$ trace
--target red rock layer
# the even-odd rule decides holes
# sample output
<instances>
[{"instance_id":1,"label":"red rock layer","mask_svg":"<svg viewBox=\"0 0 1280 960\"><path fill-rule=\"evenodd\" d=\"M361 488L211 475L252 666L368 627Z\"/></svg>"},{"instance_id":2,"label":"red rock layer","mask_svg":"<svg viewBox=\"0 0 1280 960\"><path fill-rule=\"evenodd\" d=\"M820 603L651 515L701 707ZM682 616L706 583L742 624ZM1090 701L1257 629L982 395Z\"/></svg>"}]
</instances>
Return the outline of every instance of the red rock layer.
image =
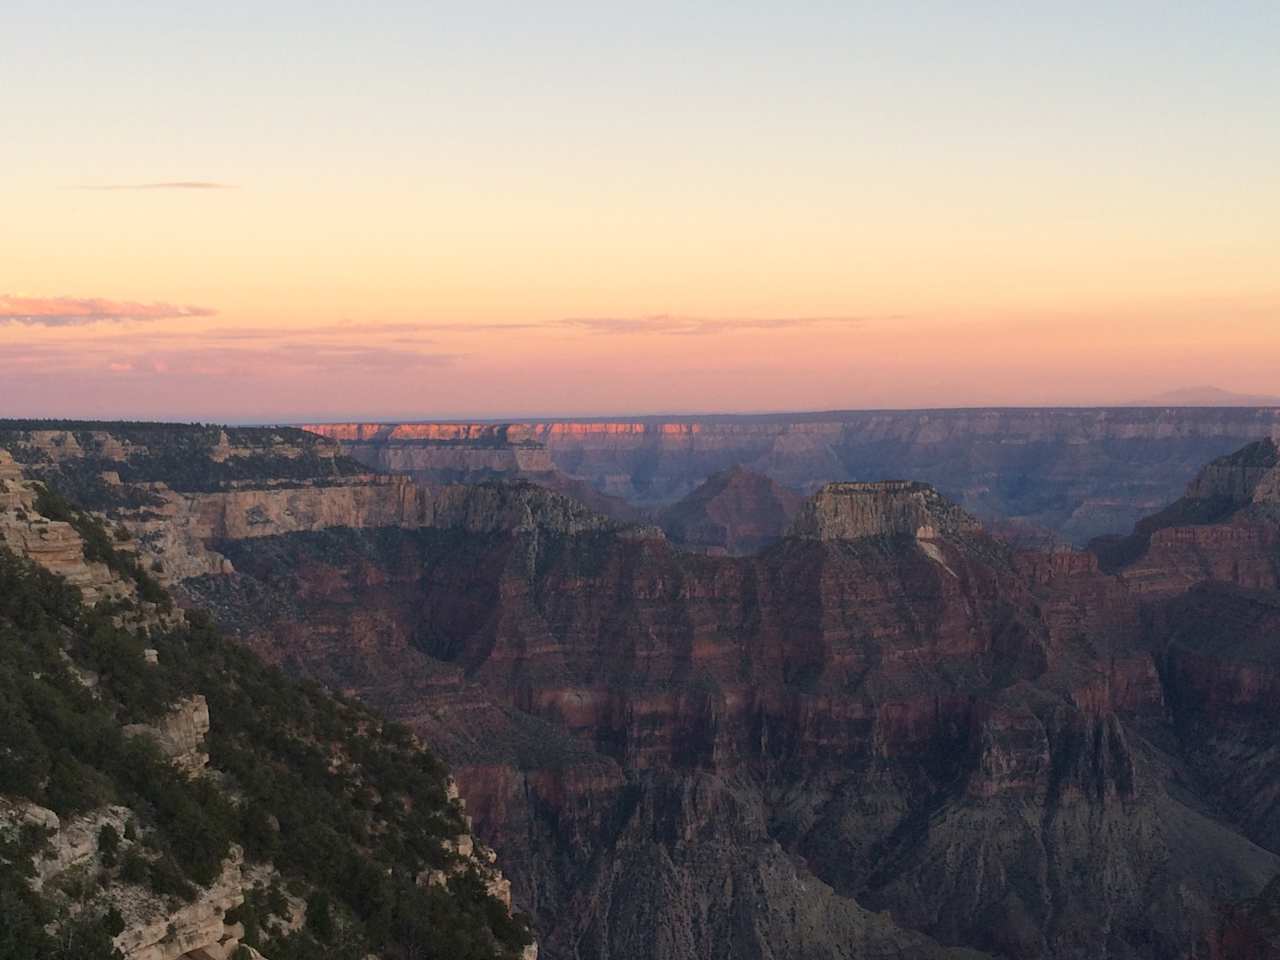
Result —
<instances>
[{"instance_id":1,"label":"red rock layer","mask_svg":"<svg viewBox=\"0 0 1280 960\"><path fill-rule=\"evenodd\" d=\"M595 943L591 957L674 957L707 949L717 922L705 916L700 884L742 882L740 850L764 865L770 843L803 862L804 871L767 896L786 903L801 883L821 884L867 908L889 910L896 925L1008 957L1179 957L1216 930L1221 902L1254 896L1280 867L1280 757L1274 739L1280 605L1271 592L1206 581L1191 590L1140 591L1131 576L1106 574L1091 553L1012 554L965 523L916 523L850 539L834 524L823 538L787 539L753 557L736 558L684 555L664 540L575 521L571 510L544 524L533 501L518 499L490 523L478 515L504 500L480 489L448 507L458 523L417 530L335 531L224 543L241 593L224 598L223 612L281 661L353 691L415 724L454 764L480 833L500 850L519 899L538 910L550 950ZM643 945L614 906L619 898L668 904L688 942L665 953ZM769 911L763 892L741 906L756 918ZM1163 547L1155 536L1141 563L1158 565ZM1170 584L1192 575L1180 567L1159 572ZM1247 543L1266 544L1265 527L1253 525Z\"/></svg>"}]
</instances>

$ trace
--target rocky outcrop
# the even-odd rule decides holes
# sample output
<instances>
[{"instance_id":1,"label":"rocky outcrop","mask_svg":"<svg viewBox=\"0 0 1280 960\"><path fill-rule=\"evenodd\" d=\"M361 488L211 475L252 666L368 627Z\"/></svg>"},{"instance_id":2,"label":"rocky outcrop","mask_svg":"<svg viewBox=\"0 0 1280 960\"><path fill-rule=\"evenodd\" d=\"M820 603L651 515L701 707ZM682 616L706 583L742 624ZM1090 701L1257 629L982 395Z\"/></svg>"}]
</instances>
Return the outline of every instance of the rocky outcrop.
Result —
<instances>
[{"instance_id":1,"label":"rocky outcrop","mask_svg":"<svg viewBox=\"0 0 1280 960\"><path fill-rule=\"evenodd\" d=\"M53 902L74 913L118 911L124 927L113 942L126 960L238 960L242 957L263 959L259 953L241 942L246 930L233 916L251 888L280 888L284 880L269 863L249 864L234 845L216 877L185 900L155 893L148 887L127 883L117 871L121 858L131 856L152 860L156 856L144 835L135 834L140 817L135 810L121 806L106 807L63 821L52 811L27 802L9 802L0 795L0 836L6 838L25 824L40 827L47 837L35 858L31 888L48 892ZM162 720L153 725L125 727L126 735L150 737L175 764L192 776L202 775L209 759L204 752L204 737L209 728L209 711L203 695L182 700ZM495 864L496 854L471 836L469 818L463 818L468 829L445 842L443 849L454 857L448 870L427 872L419 880L425 885L445 883L455 874L475 869L490 894L511 911L511 884ZM289 915L283 919L272 917L269 925L277 935L302 928L306 918L305 904L296 896L286 895ZM104 854L101 837L107 827L113 829L116 845L109 860ZM85 890L74 903L67 902L63 890ZM536 943L524 950L523 960L537 960ZM446 799L461 803L451 780Z\"/></svg>"},{"instance_id":2,"label":"rocky outcrop","mask_svg":"<svg viewBox=\"0 0 1280 960\"><path fill-rule=\"evenodd\" d=\"M487 893L502 904L509 911L513 909L512 888L511 883L496 865L497 855L493 849L477 841L471 833L471 819L465 816L468 831L445 841L443 846L454 858L448 867L441 869L429 869L418 875L417 882L421 887L446 886L451 878L473 870L484 885ZM451 777L447 784L448 799L457 804L462 810L466 810L466 801L461 797L455 781ZM521 960L537 960L540 951L535 942L524 949Z\"/></svg>"},{"instance_id":3,"label":"rocky outcrop","mask_svg":"<svg viewBox=\"0 0 1280 960\"><path fill-rule=\"evenodd\" d=\"M241 925L229 919L228 914L245 902L244 892L253 885L254 872L245 866L240 852L237 848L224 864L222 871L212 884L201 890L194 901L172 910L165 900L135 887L118 889L112 899L124 918L126 929L115 938L115 944L127 960L178 960L182 958L228 960L236 956L244 932ZM254 958L257 952L245 946L249 957Z\"/></svg>"},{"instance_id":4,"label":"rocky outcrop","mask_svg":"<svg viewBox=\"0 0 1280 960\"><path fill-rule=\"evenodd\" d=\"M244 861L240 851L234 848L213 883L199 890L190 902L181 903L145 888L121 882L101 883L98 878L108 878L114 861L104 860L99 841L104 828L111 827L118 838L120 856L141 845L128 837L127 823L136 822L136 813L125 806L109 806L62 822L53 811L30 804L9 805L0 800L0 832L23 823L36 824L46 831L46 841L34 860L33 890L49 892L56 900L64 896L57 889L74 876L90 881L87 901L76 903L76 909L102 911L111 908L119 912L125 927L113 940L126 960L177 960L181 958L228 960L235 956L244 929L226 915L244 902L244 891L255 884L279 879L268 864L250 868ZM300 911L294 925L301 925Z\"/></svg>"},{"instance_id":5,"label":"rocky outcrop","mask_svg":"<svg viewBox=\"0 0 1280 960\"><path fill-rule=\"evenodd\" d=\"M63 821L51 810L31 804L21 804L7 809L0 805L0 822L7 826L26 823L39 826L48 832L48 840L43 850L35 860L35 873L31 882L33 888L39 890L52 880L72 869L96 864L99 833L103 827L109 825L122 834L132 813L127 807L111 806Z\"/></svg>"},{"instance_id":6,"label":"rocky outcrop","mask_svg":"<svg viewBox=\"0 0 1280 960\"><path fill-rule=\"evenodd\" d=\"M208 764L208 756L204 740L210 729L210 713L205 697L197 694L180 700L161 718L153 724L134 724L124 727L126 736L144 736L153 742L173 765L190 775L200 774Z\"/></svg>"},{"instance_id":7,"label":"rocky outcrop","mask_svg":"<svg viewBox=\"0 0 1280 960\"><path fill-rule=\"evenodd\" d=\"M1185 496L1188 500L1215 501L1239 507L1252 503L1269 503L1280 502L1280 454L1274 438L1266 438L1207 465L1188 486Z\"/></svg>"},{"instance_id":8,"label":"rocky outcrop","mask_svg":"<svg viewBox=\"0 0 1280 960\"><path fill-rule=\"evenodd\" d=\"M0 484L3 484L3 499L2 503L5 509L15 509L22 506L23 502L18 499L20 488L25 478L22 468L14 460L11 454L6 450L0 449Z\"/></svg>"},{"instance_id":9,"label":"rocky outcrop","mask_svg":"<svg viewBox=\"0 0 1280 960\"><path fill-rule=\"evenodd\" d=\"M978 522L958 507L942 497L928 484L916 482L831 483L803 504L791 528L791 536L822 540L855 540L873 537L913 537L920 540L933 540L977 533L980 529Z\"/></svg>"},{"instance_id":10,"label":"rocky outcrop","mask_svg":"<svg viewBox=\"0 0 1280 960\"><path fill-rule=\"evenodd\" d=\"M29 558L51 572L61 576L78 589L90 605L102 599L133 599L137 592L130 582L112 572L105 564L84 559L84 541L70 523L46 520L37 514L29 514L26 518L8 516L0 519L0 532L6 545L13 551Z\"/></svg>"},{"instance_id":11,"label":"rocky outcrop","mask_svg":"<svg viewBox=\"0 0 1280 960\"><path fill-rule=\"evenodd\" d=\"M1134 591L1155 596L1170 596L1205 581L1219 581L1253 589L1273 590L1280 586L1280 451L1269 438L1247 446L1206 466L1188 486L1184 496L1159 512L1141 521L1128 537L1097 540L1092 546L1106 568L1119 574Z\"/></svg>"},{"instance_id":12,"label":"rocky outcrop","mask_svg":"<svg viewBox=\"0 0 1280 960\"><path fill-rule=\"evenodd\" d=\"M503 482L423 488L404 476L364 475L333 480L319 479L306 483L257 483L215 492L178 492L156 483L146 489L160 501L135 511L122 511L117 515L138 541L141 552L165 582L171 583L195 577L233 573L233 563L217 545L229 542L343 528L358 529L447 529L473 533L540 529L565 535L613 528L618 524L577 501L527 481ZM639 535L662 536L656 529L644 528Z\"/></svg>"},{"instance_id":13,"label":"rocky outcrop","mask_svg":"<svg viewBox=\"0 0 1280 960\"><path fill-rule=\"evenodd\" d=\"M198 890L191 902L176 905L176 901L122 881L94 884L92 906L97 910L118 909L125 929L115 937L115 944L127 960L176 960L181 957L231 958L234 954L244 930L227 918L227 912L244 902L244 892L255 880L272 876L270 866L251 868L245 864L239 850L234 848L214 883ZM125 806L109 806L63 821L52 811L29 804L0 805L0 825L37 824L47 832L47 840L35 860L35 874L31 882L35 890L57 887L71 874L106 878L120 857L139 843L130 839L130 824L137 822L137 813ZM126 735L147 736L180 768L193 776L202 772L208 761L203 740L209 729L209 711L203 695L181 701L162 720L151 726L135 725L124 728ZM103 857L99 840L105 827L113 829L120 849L109 862Z\"/></svg>"},{"instance_id":14,"label":"rocky outcrop","mask_svg":"<svg viewBox=\"0 0 1280 960\"><path fill-rule=\"evenodd\" d=\"M80 591L88 604L104 599L137 599L137 590L132 582L108 568L106 564L87 560L84 553L84 540L71 523L43 517L37 508L38 490L36 484L26 479L21 468L6 450L0 448L0 543L22 556L26 556L49 571L63 577Z\"/></svg>"}]
</instances>

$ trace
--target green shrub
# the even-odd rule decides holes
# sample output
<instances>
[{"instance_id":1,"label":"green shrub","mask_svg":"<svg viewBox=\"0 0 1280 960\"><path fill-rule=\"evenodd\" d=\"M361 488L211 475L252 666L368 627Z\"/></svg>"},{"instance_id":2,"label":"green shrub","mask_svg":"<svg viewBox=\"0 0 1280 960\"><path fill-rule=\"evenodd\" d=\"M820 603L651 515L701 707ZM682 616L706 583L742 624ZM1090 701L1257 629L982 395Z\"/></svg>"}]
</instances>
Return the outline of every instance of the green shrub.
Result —
<instances>
[{"instance_id":1,"label":"green shrub","mask_svg":"<svg viewBox=\"0 0 1280 960\"><path fill-rule=\"evenodd\" d=\"M197 893L195 886L187 880L177 862L169 856L163 856L149 864L149 885L154 892L162 895L178 897L188 902L194 901Z\"/></svg>"},{"instance_id":2,"label":"green shrub","mask_svg":"<svg viewBox=\"0 0 1280 960\"><path fill-rule=\"evenodd\" d=\"M123 859L120 875L125 882L141 886L149 884L150 880L150 863L136 847L128 849Z\"/></svg>"},{"instance_id":3,"label":"green shrub","mask_svg":"<svg viewBox=\"0 0 1280 960\"><path fill-rule=\"evenodd\" d=\"M116 865L120 843L120 834L112 824L104 824L99 831L97 848L103 866L112 867Z\"/></svg>"}]
</instances>

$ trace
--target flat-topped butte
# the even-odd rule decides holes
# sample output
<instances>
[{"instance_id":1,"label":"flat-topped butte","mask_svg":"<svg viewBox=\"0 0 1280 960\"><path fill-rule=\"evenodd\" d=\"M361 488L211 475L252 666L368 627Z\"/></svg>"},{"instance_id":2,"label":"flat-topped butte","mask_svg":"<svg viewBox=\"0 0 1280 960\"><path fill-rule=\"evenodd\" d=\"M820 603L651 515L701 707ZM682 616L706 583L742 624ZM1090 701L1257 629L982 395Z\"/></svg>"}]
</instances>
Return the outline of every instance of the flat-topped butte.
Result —
<instances>
[{"instance_id":1,"label":"flat-topped butte","mask_svg":"<svg viewBox=\"0 0 1280 960\"><path fill-rule=\"evenodd\" d=\"M931 539L981 531L976 519L941 495L929 484L916 481L884 481L880 482L845 482L828 484L803 505L792 526L791 535L802 538L828 540L850 540L874 537L912 536L918 539Z\"/></svg>"}]
</instances>

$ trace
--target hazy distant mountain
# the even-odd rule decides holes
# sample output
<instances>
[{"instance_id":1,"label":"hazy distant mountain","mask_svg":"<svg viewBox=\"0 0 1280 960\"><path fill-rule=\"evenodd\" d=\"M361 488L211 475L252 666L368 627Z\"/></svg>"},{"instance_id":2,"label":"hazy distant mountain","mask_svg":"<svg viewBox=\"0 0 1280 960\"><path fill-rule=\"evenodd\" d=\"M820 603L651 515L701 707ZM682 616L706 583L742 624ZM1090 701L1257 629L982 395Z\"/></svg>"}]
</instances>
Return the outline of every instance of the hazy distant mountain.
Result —
<instances>
[{"instance_id":1,"label":"hazy distant mountain","mask_svg":"<svg viewBox=\"0 0 1280 960\"><path fill-rule=\"evenodd\" d=\"M1213 386L1205 385L1177 389L1139 400L1131 401L1127 406L1191 406L1224 407L1280 406L1280 396L1246 394L1238 393Z\"/></svg>"}]
</instances>

